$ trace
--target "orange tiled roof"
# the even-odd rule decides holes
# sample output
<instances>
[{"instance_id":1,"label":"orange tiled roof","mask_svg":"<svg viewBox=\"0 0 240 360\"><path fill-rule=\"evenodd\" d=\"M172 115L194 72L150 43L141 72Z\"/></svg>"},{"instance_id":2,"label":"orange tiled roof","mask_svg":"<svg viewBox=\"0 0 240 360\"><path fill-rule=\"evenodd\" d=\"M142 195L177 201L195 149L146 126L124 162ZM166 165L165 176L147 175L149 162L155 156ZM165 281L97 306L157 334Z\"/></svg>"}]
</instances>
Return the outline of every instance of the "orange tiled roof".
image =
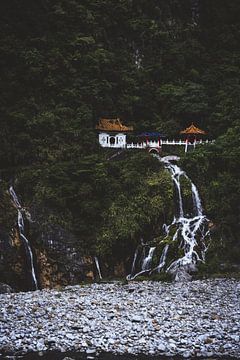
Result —
<instances>
[{"instance_id":1,"label":"orange tiled roof","mask_svg":"<svg viewBox=\"0 0 240 360\"><path fill-rule=\"evenodd\" d=\"M128 127L122 124L119 118L113 119L100 118L99 123L96 127L96 129L100 130L113 131L132 131L133 129L133 127L132 126Z\"/></svg>"},{"instance_id":2,"label":"orange tiled roof","mask_svg":"<svg viewBox=\"0 0 240 360\"><path fill-rule=\"evenodd\" d=\"M190 126L184 130L179 133L181 134L206 134L206 132L205 131L198 128L192 123L191 126Z\"/></svg>"}]
</instances>

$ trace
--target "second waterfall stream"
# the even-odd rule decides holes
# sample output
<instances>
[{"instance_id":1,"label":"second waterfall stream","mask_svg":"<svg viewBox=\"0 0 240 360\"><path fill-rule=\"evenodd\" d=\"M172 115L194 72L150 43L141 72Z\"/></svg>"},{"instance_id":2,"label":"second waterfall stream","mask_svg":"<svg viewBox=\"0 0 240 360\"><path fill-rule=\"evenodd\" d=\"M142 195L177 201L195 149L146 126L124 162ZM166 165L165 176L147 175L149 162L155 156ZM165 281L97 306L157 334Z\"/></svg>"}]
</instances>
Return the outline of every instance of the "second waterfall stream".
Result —
<instances>
[{"instance_id":1,"label":"second waterfall stream","mask_svg":"<svg viewBox=\"0 0 240 360\"><path fill-rule=\"evenodd\" d=\"M176 281L187 280L191 277L190 273L196 271L198 262L205 262L205 254L207 250L207 241L210 237L210 233L208 229L208 225L209 221L203 213L202 203L196 186L182 169L176 164L177 156L169 156L161 158L159 155L154 155L164 166L170 172L176 193L176 206L175 215L171 223L163 225L163 232L164 238L161 244L149 244L143 243L137 247L134 257L131 272L127 277L128 280L132 280L141 275L164 271L171 274ZM181 182L184 177L190 183L192 196L191 209L185 210ZM179 255L177 258L168 258L171 247L177 247ZM153 255L160 257L158 263L154 268L153 265ZM160 254L156 253L158 248L161 249Z\"/></svg>"},{"instance_id":2,"label":"second waterfall stream","mask_svg":"<svg viewBox=\"0 0 240 360\"><path fill-rule=\"evenodd\" d=\"M18 229L20 237L24 244L25 249L27 258L27 262L29 263L29 268L30 268L32 287L33 285L34 290L38 290L38 285L35 268L34 266L34 262L32 249L28 239L26 238L25 233L24 218L24 214L25 210L24 209L21 205L15 192L12 186L9 188L9 192L11 196L12 200L14 204L17 209L18 215L18 222L17 220L18 225Z\"/></svg>"}]
</instances>

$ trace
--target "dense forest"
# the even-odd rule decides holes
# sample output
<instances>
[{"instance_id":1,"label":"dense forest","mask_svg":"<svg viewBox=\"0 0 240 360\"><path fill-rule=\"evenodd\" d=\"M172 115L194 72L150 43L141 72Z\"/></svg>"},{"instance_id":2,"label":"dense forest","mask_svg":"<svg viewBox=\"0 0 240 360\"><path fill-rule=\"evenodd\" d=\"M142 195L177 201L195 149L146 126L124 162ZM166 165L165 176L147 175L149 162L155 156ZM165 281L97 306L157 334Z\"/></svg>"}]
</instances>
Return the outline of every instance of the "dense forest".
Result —
<instances>
[{"instance_id":1,"label":"dense forest","mask_svg":"<svg viewBox=\"0 0 240 360\"><path fill-rule=\"evenodd\" d=\"M162 225L173 213L173 191L170 177L147 152L126 152L116 159L108 160L115 152L99 148L95 127L100 117L118 117L138 131L160 131L171 137L178 136L179 131L193 122L208 132L208 138L216 140L212 143L181 156L181 165L199 188L207 215L213 224L213 241L209 251L208 271L218 271L222 262L237 263L240 257L240 185L239 181L240 153L239 135L240 127L240 26L239 22L240 4L238 0L146 0L70 0L8 1L2 0L0 6L0 64L1 74L0 123L0 174L1 178L0 235L2 239L9 235L16 221L16 213L5 191L13 184L24 205L30 212L34 221L28 233L36 247L45 247L41 240L54 227L66 233L66 240L83 255L98 255L111 265L117 259L131 256L141 237L147 240L160 235Z\"/></svg>"}]
</instances>

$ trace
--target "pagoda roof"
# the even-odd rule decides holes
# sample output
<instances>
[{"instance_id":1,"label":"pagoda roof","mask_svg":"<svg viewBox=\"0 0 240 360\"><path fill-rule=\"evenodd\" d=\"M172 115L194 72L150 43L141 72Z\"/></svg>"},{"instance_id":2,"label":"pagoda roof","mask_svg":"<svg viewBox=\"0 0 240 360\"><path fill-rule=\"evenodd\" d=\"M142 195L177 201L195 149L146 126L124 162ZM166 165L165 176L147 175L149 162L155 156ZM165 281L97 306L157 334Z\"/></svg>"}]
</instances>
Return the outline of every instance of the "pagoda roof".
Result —
<instances>
[{"instance_id":1,"label":"pagoda roof","mask_svg":"<svg viewBox=\"0 0 240 360\"><path fill-rule=\"evenodd\" d=\"M192 123L189 127L184 130L180 131L180 134L206 134L206 132L205 131L198 128Z\"/></svg>"},{"instance_id":2,"label":"pagoda roof","mask_svg":"<svg viewBox=\"0 0 240 360\"><path fill-rule=\"evenodd\" d=\"M98 125L96 125L96 129L98 130L109 131L117 131L119 132L130 131L134 130L132 126L128 127L122 124L119 118L114 119L100 118Z\"/></svg>"}]
</instances>

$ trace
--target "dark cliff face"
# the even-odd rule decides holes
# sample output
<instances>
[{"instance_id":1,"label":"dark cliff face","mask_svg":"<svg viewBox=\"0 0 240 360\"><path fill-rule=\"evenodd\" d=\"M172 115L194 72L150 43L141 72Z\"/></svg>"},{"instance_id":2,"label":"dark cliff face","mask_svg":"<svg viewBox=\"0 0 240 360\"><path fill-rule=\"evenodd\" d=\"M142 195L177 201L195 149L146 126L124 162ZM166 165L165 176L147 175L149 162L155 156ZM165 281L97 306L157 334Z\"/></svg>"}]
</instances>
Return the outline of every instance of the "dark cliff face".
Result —
<instances>
[{"instance_id":1,"label":"dark cliff face","mask_svg":"<svg viewBox=\"0 0 240 360\"><path fill-rule=\"evenodd\" d=\"M35 210L33 219L31 215L31 208L24 210L24 221L25 235L28 240L31 250L33 258L33 264L36 272L39 288L78 283L83 280L94 278L94 268L91 257L85 257L74 248L76 240L72 234L61 227L50 223L46 225L48 219L46 210L45 216L41 216L45 209L41 209L41 215L39 213L39 218L46 223L42 223L37 220L37 213ZM11 199L6 182L2 183L0 191L1 204L0 221L1 225L0 240L0 282L9 284L16 291L33 289L32 277L30 263L29 254L25 246L26 245L20 235L18 225L18 211Z\"/></svg>"},{"instance_id":2,"label":"dark cliff face","mask_svg":"<svg viewBox=\"0 0 240 360\"><path fill-rule=\"evenodd\" d=\"M24 255L23 247L19 238L19 235L16 229L16 225L17 213L10 199L7 189L6 183L1 180L0 187L0 232L0 282L7 283L15 288L19 289L17 284L21 284L22 289L28 288L26 281L25 271L26 271L23 258L24 258L23 253Z\"/></svg>"},{"instance_id":3,"label":"dark cliff face","mask_svg":"<svg viewBox=\"0 0 240 360\"><path fill-rule=\"evenodd\" d=\"M70 234L58 227L52 229L47 233L41 233L41 239L28 238L30 243L34 261L34 266L39 288L59 286L78 283L82 281L92 280L97 278L95 267L92 257L81 255L69 242ZM26 251L23 243L19 236L18 230L14 229L10 235L2 233L0 235L0 245L1 249L0 264L1 275L0 276L0 282L9 284L15 290L29 290L33 289L31 270L29 266L29 262Z\"/></svg>"},{"instance_id":4,"label":"dark cliff face","mask_svg":"<svg viewBox=\"0 0 240 360\"><path fill-rule=\"evenodd\" d=\"M35 221L28 225L27 235L33 256L34 268L36 273L38 288L50 288L58 286L71 285L78 284L83 281L95 281L99 279L99 274L93 256L88 255L86 249L80 249L75 247L78 245L77 240L71 233L56 225L49 224L43 228L42 225ZM0 282L10 285L14 291L25 291L34 289L32 279L31 270L29 263L28 255L19 234L16 224L10 234L0 232L0 247L1 251L0 262ZM124 262L110 259L108 263L103 266L105 275L112 277L119 277L125 276L126 270L124 266Z\"/></svg>"},{"instance_id":5,"label":"dark cliff face","mask_svg":"<svg viewBox=\"0 0 240 360\"><path fill-rule=\"evenodd\" d=\"M75 284L81 282L81 281L92 280L96 277L95 265L91 256L86 256L84 252L77 248L77 239L71 232L58 225L48 224L44 226L41 223L37 222L32 224L30 233L37 247L36 252L37 264L39 281L41 287L52 287L56 285L60 285Z\"/></svg>"},{"instance_id":6,"label":"dark cliff face","mask_svg":"<svg viewBox=\"0 0 240 360\"><path fill-rule=\"evenodd\" d=\"M10 285L13 289L18 290L27 290L31 288L29 277L28 270L26 266L26 258L23 246L19 237L18 233L15 229L11 235L1 233L0 236L1 256L0 257L0 267L1 271L0 280L2 283L6 283Z\"/></svg>"}]
</instances>

